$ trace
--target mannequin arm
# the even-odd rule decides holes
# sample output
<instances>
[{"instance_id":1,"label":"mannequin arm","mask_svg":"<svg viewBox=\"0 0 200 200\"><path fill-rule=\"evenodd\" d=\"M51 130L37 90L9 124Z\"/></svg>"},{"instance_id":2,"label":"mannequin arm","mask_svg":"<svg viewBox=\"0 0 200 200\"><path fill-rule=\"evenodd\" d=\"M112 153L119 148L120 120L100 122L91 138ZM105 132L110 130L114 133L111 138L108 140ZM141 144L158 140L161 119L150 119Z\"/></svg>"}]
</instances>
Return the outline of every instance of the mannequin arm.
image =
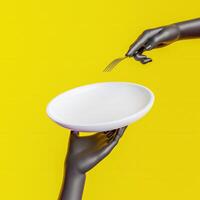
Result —
<instances>
[{"instance_id":1,"label":"mannequin arm","mask_svg":"<svg viewBox=\"0 0 200 200\"><path fill-rule=\"evenodd\" d=\"M86 176L85 174L79 173L75 171L69 167L67 167L64 177L63 185L61 190L61 194L60 195L59 200L81 200L82 198L83 191L85 182Z\"/></svg>"},{"instance_id":2,"label":"mannequin arm","mask_svg":"<svg viewBox=\"0 0 200 200\"><path fill-rule=\"evenodd\" d=\"M178 23L174 24L179 28L180 34L179 39L187 39L200 38L200 18L196 19L195 19L183 22Z\"/></svg>"},{"instance_id":3,"label":"mannequin arm","mask_svg":"<svg viewBox=\"0 0 200 200\"><path fill-rule=\"evenodd\" d=\"M137 61L139 61L143 64L145 64L152 61L152 59L144 55L143 54L144 51L149 51L155 48L163 47L168 45L178 40L200 38L200 18L196 18L198 19L188 20L190 21L181 22L169 25L151 29L145 30L131 46L126 54L126 56L130 57L134 57Z\"/></svg>"},{"instance_id":4,"label":"mannequin arm","mask_svg":"<svg viewBox=\"0 0 200 200\"><path fill-rule=\"evenodd\" d=\"M63 184L59 198L59 200L81 200L82 198L86 176L86 173L95 166L109 154L117 144L124 132L127 127L124 127L119 129L106 132L98 133L90 136L80 137L77 132L72 131L70 137L69 142L68 151L65 164L65 172Z\"/></svg>"}]
</instances>

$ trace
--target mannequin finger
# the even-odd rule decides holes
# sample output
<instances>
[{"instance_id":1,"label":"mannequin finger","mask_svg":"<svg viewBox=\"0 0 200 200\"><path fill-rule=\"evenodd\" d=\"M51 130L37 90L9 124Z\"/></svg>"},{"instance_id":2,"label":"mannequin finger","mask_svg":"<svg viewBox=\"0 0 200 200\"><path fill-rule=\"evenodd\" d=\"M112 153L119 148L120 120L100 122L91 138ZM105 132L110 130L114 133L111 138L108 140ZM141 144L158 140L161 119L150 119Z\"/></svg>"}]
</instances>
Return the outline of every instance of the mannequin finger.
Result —
<instances>
[{"instance_id":1,"label":"mannequin finger","mask_svg":"<svg viewBox=\"0 0 200 200\"><path fill-rule=\"evenodd\" d=\"M117 144L118 143L120 138L121 138L125 131L127 127L124 127L116 130L116 135L112 142L111 142L101 150L101 152L100 157L102 158L109 154Z\"/></svg>"},{"instance_id":2,"label":"mannequin finger","mask_svg":"<svg viewBox=\"0 0 200 200\"><path fill-rule=\"evenodd\" d=\"M148 51L153 49L157 47L162 44L163 40L163 38L162 34L161 34L154 36L145 46L145 50L147 50Z\"/></svg>"},{"instance_id":3,"label":"mannequin finger","mask_svg":"<svg viewBox=\"0 0 200 200\"><path fill-rule=\"evenodd\" d=\"M71 135L78 136L79 136L79 131L77 131L71 130Z\"/></svg>"},{"instance_id":4,"label":"mannequin finger","mask_svg":"<svg viewBox=\"0 0 200 200\"><path fill-rule=\"evenodd\" d=\"M102 132L101 136L98 137L98 140L103 140L107 142L109 139L113 137L115 131L114 130L110 130L112 131Z\"/></svg>"},{"instance_id":5,"label":"mannequin finger","mask_svg":"<svg viewBox=\"0 0 200 200\"><path fill-rule=\"evenodd\" d=\"M112 136L114 135L116 131L114 130L111 131L106 135L107 137L108 138L114 137Z\"/></svg>"},{"instance_id":6,"label":"mannequin finger","mask_svg":"<svg viewBox=\"0 0 200 200\"><path fill-rule=\"evenodd\" d=\"M107 143L108 139L106 138L102 139L101 140L97 142L97 145L98 149L102 149L103 147L107 145L108 141Z\"/></svg>"},{"instance_id":7,"label":"mannequin finger","mask_svg":"<svg viewBox=\"0 0 200 200\"><path fill-rule=\"evenodd\" d=\"M112 132L114 131L112 130L108 130L110 131L106 131L102 132L102 134L107 135Z\"/></svg>"},{"instance_id":8,"label":"mannequin finger","mask_svg":"<svg viewBox=\"0 0 200 200\"><path fill-rule=\"evenodd\" d=\"M108 139L112 137L113 137L113 135L115 131L116 130L112 130L110 131L104 132L100 135L103 137L99 137L98 140L100 139L100 140L108 142L107 141ZM106 134L105 135L105 133L106 133Z\"/></svg>"},{"instance_id":9,"label":"mannequin finger","mask_svg":"<svg viewBox=\"0 0 200 200\"><path fill-rule=\"evenodd\" d=\"M133 57L135 58L135 60L139 61L143 64L146 64L152 61L152 59L147 57L147 56L142 53L145 51L145 47L143 47L139 50L138 51Z\"/></svg>"},{"instance_id":10,"label":"mannequin finger","mask_svg":"<svg viewBox=\"0 0 200 200\"><path fill-rule=\"evenodd\" d=\"M138 53L139 54L134 55L134 59L141 62L143 64L145 64L152 61L152 59L147 57L146 55L142 55Z\"/></svg>"},{"instance_id":11,"label":"mannequin finger","mask_svg":"<svg viewBox=\"0 0 200 200\"><path fill-rule=\"evenodd\" d=\"M109 143L113 141L116 136L117 132L117 130L115 130L115 131L110 138L108 138L107 142Z\"/></svg>"},{"instance_id":12,"label":"mannequin finger","mask_svg":"<svg viewBox=\"0 0 200 200\"><path fill-rule=\"evenodd\" d=\"M143 34L139 36L137 40L131 45L127 53L126 52L126 56L130 56L129 57L134 55L134 53L135 55L137 51L142 48L147 41L148 39L148 35L145 31Z\"/></svg>"},{"instance_id":13,"label":"mannequin finger","mask_svg":"<svg viewBox=\"0 0 200 200\"><path fill-rule=\"evenodd\" d=\"M138 61L140 61L148 57L145 57L147 56L140 54L142 53L137 53L133 55L134 59Z\"/></svg>"},{"instance_id":14,"label":"mannequin finger","mask_svg":"<svg viewBox=\"0 0 200 200\"><path fill-rule=\"evenodd\" d=\"M133 56L135 60L139 61L143 64L147 63L144 61L147 59L148 59L146 55L143 54L143 53L145 49L143 46L142 48L140 48L134 56Z\"/></svg>"},{"instance_id":15,"label":"mannequin finger","mask_svg":"<svg viewBox=\"0 0 200 200\"><path fill-rule=\"evenodd\" d=\"M121 138L128 126L124 126L126 127L123 127L117 130L117 134L115 138L116 140L116 137L118 141L120 138Z\"/></svg>"},{"instance_id":16,"label":"mannequin finger","mask_svg":"<svg viewBox=\"0 0 200 200\"><path fill-rule=\"evenodd\" d=\"M147 57L141 60L142 65L143 64L146 64L153 61L152 60L152 59Z\"/></svg>"}]
</instances>

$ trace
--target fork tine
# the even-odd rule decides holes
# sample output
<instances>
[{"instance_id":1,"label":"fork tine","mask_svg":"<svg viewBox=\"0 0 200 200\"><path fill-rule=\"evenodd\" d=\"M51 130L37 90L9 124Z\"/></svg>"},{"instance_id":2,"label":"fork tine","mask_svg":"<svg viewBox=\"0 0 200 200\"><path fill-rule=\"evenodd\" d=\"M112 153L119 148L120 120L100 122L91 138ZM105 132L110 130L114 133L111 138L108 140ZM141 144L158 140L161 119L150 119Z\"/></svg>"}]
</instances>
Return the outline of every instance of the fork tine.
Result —
<instances>
[{"instance_id":1,"label":"fork tine","mask_svg":"<svg viewBox=\"0 0 200 200\"><path fill-rule=\"evenodd\" d=\"M116 65L126 58L127 57L121 57L123 58L118 58L114 60L109 64L108 65L103 71L105 72L109 72L113 70Z\"/></svg>"},{"instance_id":2,"label":"fork tine","mask_svg":"<svg viewBox=\"0 0 200 200\"><path fill-rule=\"evenodd\" d=\"M113 69L116 64L116 59L112 61L105 69L106 72L110 72L112 69L112 67Z\"/></svg>"},{"instance_id":3,"label":"fork tine","mask_svg":"<svg viewBox=\"0 0 200 200\"><path fill-rule=\"evenodd\" d=\"M107 65L105 69L104 68L103 72L107 72L109 68L110 64L108 65Z\"/></svg>"},{"instance_id":4,"label":"fork tine","mask_svg":"<svg viewBox=\"0 0 200 200\"><path fill-rule=\"evenodd\" d=\"M114 61L112 61L112 62L108 64L106 68L105 67L104 72L109 72L110 71L110 67L111 67Z\"/></svg>"},{"instance_id":5,"label":"fork tine","mask_svg":"<svg viewBox=\"0 0 200 200\"><path fill-rule=\"evenodd\" d=\"M108 69L108 72L111 72L116 65L115 61L114 63L111 63Z\"/></svg>"},{"instance_id":6,"label":"fork tine","mask_svg":"<svg viewBox=\"0 0 200 200\"><path fill-rule=\"evenodd\" d=\"M115 68L118 63L119 63L124 59L120 58L118 60L117 58L114 62L113 60L113 64L112 62L109 69L109 71L111 71Z\"/></svg>"},{"instance_id":7,"label":"fork tine","mask_svg":"<svg viewBox=\"0 0 200 200\"><path fill-rule=\"evenodd\" d=\"M112 69L113 69L116 64L115 59L114 61L110 63L107 70L108 70L109 73Z\"/></svg>"},{"instance_id":8,"label":"fork tine","mask_svg":"<svg viewBox=\"0 0 200 200\"><path fill-rule=\"evenodd\" d=\"M104 72L108 72L111 71L111 68L113 64L113 62L109 64L104 70Z\"/></svg>"}]
</instances>

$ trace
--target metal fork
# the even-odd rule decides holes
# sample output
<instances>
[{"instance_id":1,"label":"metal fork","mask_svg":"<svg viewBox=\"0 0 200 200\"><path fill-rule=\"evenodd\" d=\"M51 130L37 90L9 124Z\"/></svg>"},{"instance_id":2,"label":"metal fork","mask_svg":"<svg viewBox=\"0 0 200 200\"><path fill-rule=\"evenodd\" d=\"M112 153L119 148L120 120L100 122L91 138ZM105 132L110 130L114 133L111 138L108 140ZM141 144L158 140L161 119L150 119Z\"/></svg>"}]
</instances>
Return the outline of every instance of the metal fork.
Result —
<instances>
[{"instance_id":1,"label":"metal fork","mask_svg":"<svg viewBox=\"0 0 200 200\"><path fill-rule=\"evenodd\" d=\"M112 71L114 67L122 61L127 58L126 56L124 57L118 58L112 61L103 71L104 72L108 72Z\"/></svg>"}]
</instances>

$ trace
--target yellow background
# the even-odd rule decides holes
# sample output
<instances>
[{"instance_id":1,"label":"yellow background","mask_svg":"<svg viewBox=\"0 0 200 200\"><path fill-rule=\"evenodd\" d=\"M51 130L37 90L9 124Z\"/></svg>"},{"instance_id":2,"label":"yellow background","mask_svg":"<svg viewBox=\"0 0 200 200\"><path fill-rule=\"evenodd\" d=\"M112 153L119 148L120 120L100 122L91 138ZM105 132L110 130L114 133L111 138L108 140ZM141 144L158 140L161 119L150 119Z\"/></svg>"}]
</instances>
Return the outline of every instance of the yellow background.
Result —
<instances>
[{"instance_id":1,"label":"yellow background","mask_svg":"<svg viewBox=\"0 0 200 200\"><path fill-rule=\"evenodd\" d=\"M101 81L126 81L139 83L148 87L155 93L156 99L153 109L146 117L129 127L115 151L99 165L88 174L83 200L132 199L143 200L150 199L154 200L167 199L200 199L200 162L199 158L200 150L200 96L199 91L200 81L199 77L200 73L200 40L182 41L162 49L146 53L154 59L154 62L144 66L131 59L126 60L122 63L111 73L102 73L102 69L113 59L124 55L129 46L144 29L199 17L200 0L182 1L168 1L150 0L136 1L130 0L116 1L101 0L55 1L39 0L23 1L12 0L0 2L0 76L1 94L0 103L1 107L0 122L0 200L56 200L61 186L63 167L69 133L48 119L45 111L47 103L55 96L64 91L78 86Z\"/></svg>"}]
</instances>

